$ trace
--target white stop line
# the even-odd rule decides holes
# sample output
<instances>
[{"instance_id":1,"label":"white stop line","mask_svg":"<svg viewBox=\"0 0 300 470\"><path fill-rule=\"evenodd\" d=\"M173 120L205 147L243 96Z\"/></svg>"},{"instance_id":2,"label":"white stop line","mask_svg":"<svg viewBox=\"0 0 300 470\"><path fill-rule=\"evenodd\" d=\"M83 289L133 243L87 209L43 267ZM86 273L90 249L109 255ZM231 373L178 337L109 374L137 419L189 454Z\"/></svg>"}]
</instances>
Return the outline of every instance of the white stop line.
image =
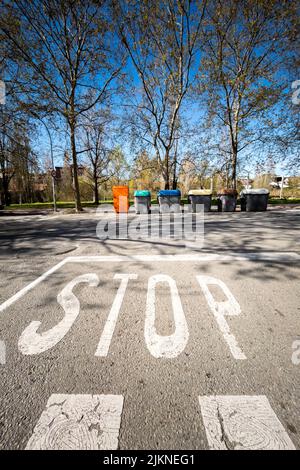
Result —
<instances>
[{"instance_id":1,"label":"white stop line","mask_svg":"<svg viewBox=\"0 0 300 470\"><path fill-rule=\"evenodd\" d=\"M131 262L156 262L160 261L171 262L204 262L206 263L216 261L216 262L231 261L274 261L285 263L300 261L300 254L293 252L258 252L254 253L251 252L247 253L232 253L227 255L223 254L222 255L210 253L211 254L169 255L135 255L129 256L123 255L101 256L89 256L67 257L30 283L23 288L7 300L0 304L0 312L5 310L31 290L67 263L82 263L97 262L101 263L108 262L116 262L120 263Z\"/></svg>"}]
</instances>

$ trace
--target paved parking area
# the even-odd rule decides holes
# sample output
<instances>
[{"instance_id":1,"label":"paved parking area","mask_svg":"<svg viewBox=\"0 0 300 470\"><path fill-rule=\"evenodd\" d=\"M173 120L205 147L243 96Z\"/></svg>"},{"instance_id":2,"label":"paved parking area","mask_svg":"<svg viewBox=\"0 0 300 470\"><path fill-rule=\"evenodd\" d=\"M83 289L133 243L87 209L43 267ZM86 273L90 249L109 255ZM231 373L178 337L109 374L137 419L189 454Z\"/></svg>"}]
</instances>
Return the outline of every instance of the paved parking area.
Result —
<instances>
[{"instance_id":1,"label":"paved parking area","mask_svg":"<svg viewBox=\"0 0 300 470\"><path fill-rule=\"evenodd\" d=\"M209 217L205 220L205 242L203 247L187 247L175 240L146 243L141 241L111 240L101 243L95 236L96 219L92 216L45 218L23 222L13 220L1 225L2 254L0 328L2 351L0 394L0 447L4 449L48 449L57 448L116 449L291 449L300 447L299 382L299 292L298 211L278 215L276 221L273 214L252 214L242 222L235 214ZM240 241L249 237L250 225L253 229L252 244L240 249ZM223 242L225 227L232 245ZM47 242L50 250L42 248Z\"/></svg>"}]
</instances>

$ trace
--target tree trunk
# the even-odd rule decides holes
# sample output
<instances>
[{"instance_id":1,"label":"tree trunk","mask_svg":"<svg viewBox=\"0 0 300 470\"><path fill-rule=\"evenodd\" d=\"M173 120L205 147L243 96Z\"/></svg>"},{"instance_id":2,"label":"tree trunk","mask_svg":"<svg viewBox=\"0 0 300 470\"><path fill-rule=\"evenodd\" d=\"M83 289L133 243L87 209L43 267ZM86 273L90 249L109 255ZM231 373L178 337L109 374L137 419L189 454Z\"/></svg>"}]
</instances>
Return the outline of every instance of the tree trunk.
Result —
<instances>
[{"instance_id":1,"label":"tree trunk","mask_svg":"<svg viewBox=\"0 0 300 470\"><path fill-rule=\"evenodd\" d=\"M75 130L75 121L71 120L69 124L70 124L70 133L71 147L73 166L73 185L74 195L76 213L82 211L82 207L80 197L80 193L78 177L77 152L76 154Z\"/></svg>"},{"instance_id":2,"label":"tree trunk","mask_svg":"<svg viewBox=\"0 0 300 470\"><path fill-rule=\"evenodd\" d=\"M5 206L9 206L10 204L9 184L9 182L8 178L4 175L3 176L3 183L2 181L3 187L3 196L4 204Z\"/></svg>"},{"instance_id":3,"label":"tree trunk","mask_svg":"<svg viewBox=\"0 0 300 470\"><path fill-rule=\"evenodd\" d=\"M98 180L97 175L95 170L94 175L94 203L95 205L99 205L99 199L98 184Z\"/></svg>"},{"instance_id":4,"label":"tree trunk","mask_svg":"<svg viewBox=\"0 0 300 470\"><path fill-rule=\"evenodd\" d=\"M239 108L239 102L235 100L233 104L233 124L231 129L232 159L231 165L232 169L231 178L232 189L236 190L237 184L237 177L236 172L237 168L238 146L238 138L239 122L238 118Z\"/></svg>"},{"instance_id":5,"label":"tree trunk","mask_svg":"<svg viewBox=\"0 0 300 470\"><path fill-rule=\"evenodd\" d=\"M232 158L231 165L232 169L231 176L231 181L232 189L235 189L236 191L237 183L237 176L236 172L237 166L237 147L235 144L232 149Z\"/></svg>"},{"instance_id":6,"label":"tree trunk","mask_svg":"<svg viewBox=\"0 0 300 470\"><path fill-rule=\"evenodd\" d=\"M174 164L173 177L172 184L172 188L173 190L177 189L177 179L176 175L177 167L176 169L177 163L175 159Z\"/></svg>"},{"instance_id":7,"label":"tree trunk","mask_svg":"<svg viewBox=\"0 0 300 470\"><path fill-rule=\"evenodd\" d=\"M170 180L169 163L169 156L168 152L166 152L165 159L165 170L164 174L165 184L165 190L169 190L170 188Z\"/></svg>"}]
</instances>

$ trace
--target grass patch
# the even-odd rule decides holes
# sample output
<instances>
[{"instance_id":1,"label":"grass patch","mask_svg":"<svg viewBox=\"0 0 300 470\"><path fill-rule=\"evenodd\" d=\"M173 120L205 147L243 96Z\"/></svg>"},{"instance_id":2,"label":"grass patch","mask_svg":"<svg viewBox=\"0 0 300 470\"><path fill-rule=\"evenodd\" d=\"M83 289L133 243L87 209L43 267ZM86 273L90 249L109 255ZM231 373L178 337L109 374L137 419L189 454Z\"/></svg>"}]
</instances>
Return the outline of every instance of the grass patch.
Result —
<instances>
[{"instance_id":1,"label":"grass patch","mask_svg":"<svg viewBox=\"0 0 300 470\"><path fill-rule=\"evenodd\" d=\"M10 210L15 211L15 210L48 209L53 209L53 204L49 202L45 203L34 203L16 204L12 204L9 206L5 206L5 210ZM284 199L276 198L269 198L268 203L273 205L288 204L300 204L300 198L282 198ZM75 208L75 203L71 201L69 202L62 202L58 201L57 204L57 208L60 209ZM81 203L83 207L96 207L92 201L86 201ZM100 201L99 204L113 204L113 200L107 200L105 201ZM187 198L181 198L181 204L188 204ZM154 205L158 204L157 200L156 198L151 200L151 204ZM217 199L213 198L212 201L212 205L217 205ZM130 205L134 204L134 200L130 200ZM238 202L239 205L239 199Z\"/></svg>"},{"instance_id":2,"label":"grass patch","mask_svg":"<svg viewBox=\"0 0 300 470\"><path fill-rule=\"evenodd\" d=\"M277 198L269 198L269 204L300 204L300 198L281 198L283 199Z\"/></svg>"},{"instance_id":3,"label":"grass patch","mask_svg":"<svg viewBox=\"0 0 300 470\"><path fill-rule=\"evenodd\" d=\"M52 209L53 207L53 203L45 202L47 203L34 203L16 204L12 204L9 206L5 206L5 210L20 210L41 209ZM71 208L75 208L75 203L73 202L57 202L57 205L56 203L58 209ZM86 202L82 202L82 206L85 207L96 207L94 203L91 201L84 201ZM112 204L112 201L100 201L100 204Z\"/></svg>"}]
</instances>

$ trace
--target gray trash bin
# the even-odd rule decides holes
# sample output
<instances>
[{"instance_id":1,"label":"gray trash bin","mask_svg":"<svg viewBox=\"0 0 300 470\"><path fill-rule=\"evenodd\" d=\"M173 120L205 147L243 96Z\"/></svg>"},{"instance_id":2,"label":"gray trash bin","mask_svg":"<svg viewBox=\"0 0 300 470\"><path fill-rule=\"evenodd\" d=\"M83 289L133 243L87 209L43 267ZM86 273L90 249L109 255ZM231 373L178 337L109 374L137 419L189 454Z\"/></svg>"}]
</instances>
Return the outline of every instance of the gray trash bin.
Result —
<instances>
[{"instance_id":1,"label":"gray trash bin","mask_svg":"<svg viewBox=\"0 0 300 470\"><path fill-rule=\"evenodd\" d=\"M266 211L268 202L269 192L267 189L262 188L260 189L245 189L241 191L240 195L241 211Z\"/></svg>"},{"instance_id":2,"label":"gray trash bin","mask_svg":"<svg viewBox=\"0 0 300 470\"><path fill-rule=\"evenodd\" d=\"M234 212L236 208L237 198L237 191L232 189L227 189L220 191L217 195L218 211L221 212Z\"/></svg>"},{"instance_id":3,"label":"gray trash bin","mask_svg":"<svg viewBox=\"0 0 300 470\"><path fill-rule=\"evenodd\" d=\"M180 190L160 190L158 193L158 197L159 209L160 213L162 213L177 212L175 213L181 212L180 199L181 201L181 194Z\"/></svg>"},{"instance_id":4,"label":"gray trash bin","mask_svg":"<svg viewBox=\"0 0 300 470\"><path fill-rule=\"evenodd\" d=\"M134 199L135 211L137 214L150 213L151 209L151 195L150 191L146 190L138 190L134 192Z\"/></svg>"},{"instance_id":5,"label":"gray trash bin","mask_svg":"<svg viewBox=\"0 0 300 470\"><path fill-rule=\"evenodd\" d=\"M198 190L190 190L188 193L188 201L191 205L192 209L192 212L197 212L201 209L200 208L196 206L203 205L204 207L204 212L209 212L211 208L211 204L212 192L211 190L200 189Z\"/></svg>"}]
</instances>

